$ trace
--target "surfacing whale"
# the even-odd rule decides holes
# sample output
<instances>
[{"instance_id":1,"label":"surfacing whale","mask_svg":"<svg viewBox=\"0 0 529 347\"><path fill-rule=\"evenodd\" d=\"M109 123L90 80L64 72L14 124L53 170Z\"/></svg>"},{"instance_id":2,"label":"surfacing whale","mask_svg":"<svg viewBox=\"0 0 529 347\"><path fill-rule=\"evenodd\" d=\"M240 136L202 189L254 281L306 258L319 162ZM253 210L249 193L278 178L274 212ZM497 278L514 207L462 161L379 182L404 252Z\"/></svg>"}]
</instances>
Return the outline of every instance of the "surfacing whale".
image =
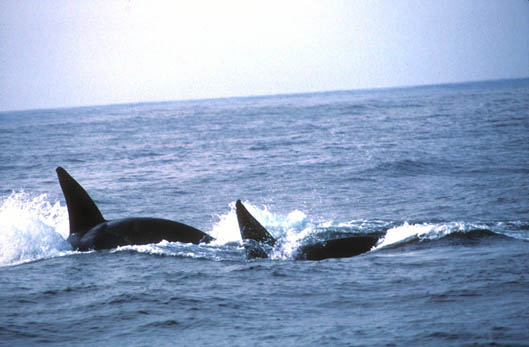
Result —
<instances>
[{"instance_id":1,"label":"surfacing whale","mask_svg":"<svg viewBox=\"0 0 529 347\"><path fill-rule=\"evenodd\" d=\"M372 249L379 239L377 236L363 235L329 240L303 246L298 249L296 259L303 260L321 260L331 258L342 258L355 256L367 252ZM241 237L243 241L247 258L268 258L267 248L272 248L277 242L270 233L253 217L239 200L236 203L236 211Z\"/></svg>"},{"instance_id":2,"label":"surfacing whale","mask_svg":"<svg viewBox=\"0 0 529 347\"><path fill-rule=\"evenodd\" d=\"M56 170L66 202L69 216L70 233L67 240L74 249L82 251L108 249L126 245L140 245L160 242L164 240L172 242L178 242L198 244L210 242L213 238L205 233L188 225L174 221L156 218L127 218L108 221L104 219L97 206L80 184L62 168L58 166Z\"/></svg>"}]
</instances>

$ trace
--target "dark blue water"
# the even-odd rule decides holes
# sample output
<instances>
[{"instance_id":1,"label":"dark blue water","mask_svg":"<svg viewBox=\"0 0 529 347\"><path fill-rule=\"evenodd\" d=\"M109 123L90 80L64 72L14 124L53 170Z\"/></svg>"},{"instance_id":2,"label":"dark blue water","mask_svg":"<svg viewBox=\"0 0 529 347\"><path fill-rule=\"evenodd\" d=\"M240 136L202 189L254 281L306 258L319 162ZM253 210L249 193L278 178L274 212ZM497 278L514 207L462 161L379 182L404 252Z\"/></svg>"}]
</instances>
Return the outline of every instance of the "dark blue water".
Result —
<instances>
[{"instance_id":1,"label":"dark blue water","mask_svg":"<svg viewBox=\"0 0 529 347\"><path fill-rule=\"evenodd\" d=\"M0 113L0 345L48 344L53 345L281 345L527 345L529 335L529 79L409 88L157 103ZM106 219L134 216L152 216L182 221L218 238L212 245L190 245L170 242L85 253L73 252L67 241L68 215L55 173L57 165L66 168L93 197ZM311 241L373 231L386 235L374 249L359 257L314 262L292 260L297 247ZM241 198L250 210L281 242L271 259L247 261L241 243L233 205Z\"/></svg>"}]
</instances>

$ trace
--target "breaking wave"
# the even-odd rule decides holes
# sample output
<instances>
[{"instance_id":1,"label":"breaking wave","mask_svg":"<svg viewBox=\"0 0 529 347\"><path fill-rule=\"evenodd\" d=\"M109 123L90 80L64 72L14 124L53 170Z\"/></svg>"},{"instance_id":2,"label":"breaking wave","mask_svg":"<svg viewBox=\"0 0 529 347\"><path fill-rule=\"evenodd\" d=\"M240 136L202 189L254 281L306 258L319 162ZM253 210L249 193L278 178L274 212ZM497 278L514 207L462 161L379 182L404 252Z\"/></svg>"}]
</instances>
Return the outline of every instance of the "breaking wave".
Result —
<instances>
[{"instance_id":1,"label":"breaking wave","mask_svg":"<svg viewBox=\"0 0 529 347\"><path fill-rule=\"evenodd\" d=\"M293 259L298 248L303 245L324 240L358 235L373 234L381 237L374 250L384 249L412 242L431 241L461 235L477 238L494 235L528 240L529 224L521 222L500 222L492 224L467 223L463 222L435 223L417 223L368 220L356 220L347 222L325 221L314 221L301 211L295 210L285 214L272 211L267 206L259 207L247 201L245 205L249 211L278 241L271 254L271 259ZM8 197L0 200L0 266L15 265L27 262L78 253L73 251L66 239L69 232L67 208L58 202L50 203L46 194L35 196L21 191L11 193ZM157 255L216 260L239 260L245 258L237 220L235 202L230 203L226 213L217 215L217 220L207 232L216 239L212 243L196 245L164 241L156 244L119 247L111 252L136 252Z\"/></svg>"}]
</instances>

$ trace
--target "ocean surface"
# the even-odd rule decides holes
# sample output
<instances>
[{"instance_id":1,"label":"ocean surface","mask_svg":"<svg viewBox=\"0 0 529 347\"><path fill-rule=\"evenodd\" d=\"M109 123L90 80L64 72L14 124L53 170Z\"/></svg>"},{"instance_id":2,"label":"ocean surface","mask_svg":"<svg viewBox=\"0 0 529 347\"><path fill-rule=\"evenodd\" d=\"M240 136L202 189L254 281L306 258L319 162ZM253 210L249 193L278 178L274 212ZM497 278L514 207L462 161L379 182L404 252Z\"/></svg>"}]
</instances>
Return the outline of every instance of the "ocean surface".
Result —
<instances>
[{"instance_id":1,"label":"ocean surface","mask_svg":"<svg viewBox=\"0 0 529 347\"><path fill-rule=\"evenodd\" d=\"M529 345L529 79L419 87L119 105L0 113L0 345L126 346L322 346ZM88 191L106 219L140 216L167 218L191 225L217 238L211 245L195 245L168 242L89 252L75 252L65 240L69 232L68 213L54 169L61 165ZM293 255L298 246L320 240L373 232L385 235L372 251L356 257L318 261L295 261ZM240 198L254 215L281 243L269 259L246 260L233 205Z\"/></svg>"}]
</instances>

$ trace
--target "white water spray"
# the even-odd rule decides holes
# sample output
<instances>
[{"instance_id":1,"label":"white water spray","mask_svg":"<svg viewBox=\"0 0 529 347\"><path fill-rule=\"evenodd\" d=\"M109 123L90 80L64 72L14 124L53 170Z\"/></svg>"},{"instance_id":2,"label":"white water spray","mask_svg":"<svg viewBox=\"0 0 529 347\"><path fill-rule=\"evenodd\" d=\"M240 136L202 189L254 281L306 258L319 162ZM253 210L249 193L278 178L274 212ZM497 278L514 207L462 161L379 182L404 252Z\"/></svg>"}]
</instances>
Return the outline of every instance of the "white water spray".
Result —
<instances>
[{"instance_id":1,"label":"white water spray","mask_svg":"<svg viewBox=\"0 0 529 347\"><path fill-rule=\"evenodd\" d=\"M13 265L35 260L57 256L72 249L65 239L68 235L68 214L65 206L61 206L59 202L52 204L48 201L46 193L35 197L22 191L20 192L13 192L6 198L0 200L0 266Z\"/></svg>"}]
</instances>

